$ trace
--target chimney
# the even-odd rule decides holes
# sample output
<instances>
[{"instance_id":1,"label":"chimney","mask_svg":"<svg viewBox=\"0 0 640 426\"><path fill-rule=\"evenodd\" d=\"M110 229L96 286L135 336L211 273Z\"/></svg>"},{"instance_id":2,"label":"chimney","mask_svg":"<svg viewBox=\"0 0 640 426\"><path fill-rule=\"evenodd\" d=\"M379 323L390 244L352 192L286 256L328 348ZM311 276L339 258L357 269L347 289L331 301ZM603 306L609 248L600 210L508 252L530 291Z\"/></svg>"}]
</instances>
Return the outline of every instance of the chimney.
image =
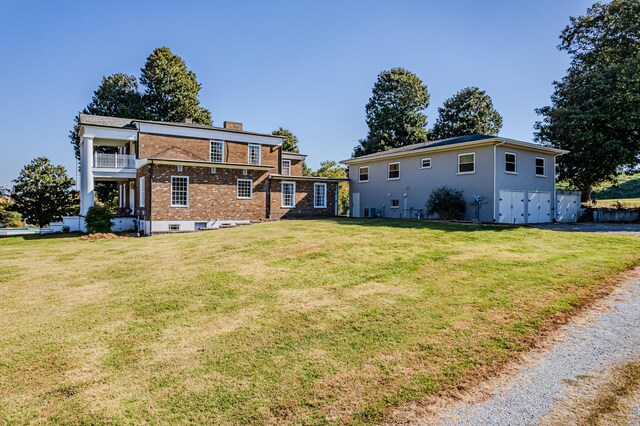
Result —
<instances>
[{"instance_id":1,"label":"chimney","mask_svg":"<svg viewBox=\"0 0 640 426\"><path fill-rule=\"evenodd\" d=\"M191 118L186 118L183 120L185 124L193 124L193 119Z\"/></svg>"},{"instance_id":2,"label":"chimney","mask_svg":"<svg viewBox=\"0 0 640 426\"><path fill-rule=\"evenodd\" d=\"M243 130L243 124L239 122L224 121L224 128L227 129L241 131Z\"/></svg>"}]
</instances>

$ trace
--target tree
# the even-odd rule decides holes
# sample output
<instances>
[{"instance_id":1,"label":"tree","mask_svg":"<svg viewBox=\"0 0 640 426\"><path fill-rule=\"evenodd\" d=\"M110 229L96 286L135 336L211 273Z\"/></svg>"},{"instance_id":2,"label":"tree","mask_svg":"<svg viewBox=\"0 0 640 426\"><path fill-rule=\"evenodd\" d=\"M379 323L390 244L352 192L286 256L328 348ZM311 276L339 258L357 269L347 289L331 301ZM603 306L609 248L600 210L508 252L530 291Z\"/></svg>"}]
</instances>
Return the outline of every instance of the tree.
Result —
<instances>
[{"instance_id":1,"label":"tree","mask_svg":"<svg viewBox=\"0 0 640 426\"><path fill-rule=\"evenodd\" d=\"M614 0L607 4L595 3L584 16L570 18L570 24L561 32L559 49L567 52L573 57L566 75L560 82L554 82L554 92L551 98L551 105L535 110L544 118L535 124L536 140L546 145L569 150L569 154L559 157L559 178L582 190L583 200L589 199L593 185L608 180L614 180L622 169L636 167L640 160L640 36L640 3L636 0Z\"/></svg>"},{"instance_id":2,"label":"tree","mask_svg":"<svg viewBox=\"0 0 640 426\"><path fill-rule=\"evenodd\" d=\"M62 215L66 215L72 212L74 204L72 189L75 184L74 180L67 176L65 167L53 164L45 157L38 157L23 168L18 177L13 181L15 184L12 191L11 197L14 203L14 209L22 215L26 222L44 227L54 220L60 220Z\"/></svg>"},{"instance_id":3,"label":"tree","mask_svg":"<svg viewBox=\"0 0 640 426\"><path fill-rule=\"evenodd\" d=\"M316 171L312 173L312 176L331 178L347 178L347 170L336 162L331 160L320 162L320 168ZM349 199L348 182L342 182L338 184L338 211L340 215L345 215L348 213L349 205Z\"/></svg>"},{"instance_id":4,"label":"tree","mask_svg":"<svg viewBox=\"0 0 640 426\"><path fill-rule=\"evenodd\" d=\"M24 226L20 213L13 211L13 202L10 198L2 196L5 192L4 188L0 188L0 228L5 227L20 227Z\"/></svg>"},{"instance_id":5,"label":"tree","mask_svg":"<svg viewBox=\"0 0 640 426\"><path fill-rule=\"evenodd\" d=\"M179 122L190 117L194 123L212 125L210 110L201 107L198 98L201 86L197 81L196 74L188 69L182 58L172 53L168 47L161 47L154 50L147 59L141 74L140 81L145 87L143 100L146 116L151 120L174 122Z\"/></svg>"},{"instance_id":6,"label":"tree","mask_svg":"<svg viewBox=\"0 0 640 426\"><path fill-rule=\"evenodd\" d=\"M491 99L485 92L476 87L468 87L458 91L455 95L444 102L443 107L438 108L438 117L429 135L430 140L436 140L477 133L493 135L497 135L501 129L503 120L501 115L495 109Z\"/></svg>"},{"instance_id":7,"label":"tree","mask_svg":"<svg viewBox=\"0 0 640 426\"><path fill-rule=\"evenodd\" d=\"M290 130L280 127L278 129L272 132L272 135L284 136L282 147L282 151L286 152L299 153L298 142L298 138ZM312 171L306 164L303 160L302 167L303 171L302 172L303 176L311 176Z\"/></svg>"},{"instance_id":8,"label":"tree","mask_svg":"<svg viewBox=\"0 0 640 426\"><path fill-rule=\"evenodd\" d=\"M369 129L366 139L359 141L359 145L355 147L353 155L359 156L421 142L426 139L425 127L428 119L423 111L429 106L429 95L426 85L414 73L402 68L394 68L388 71L384 71L379 74L366 107L367 124Z\"/></svg>"}]
</instances>

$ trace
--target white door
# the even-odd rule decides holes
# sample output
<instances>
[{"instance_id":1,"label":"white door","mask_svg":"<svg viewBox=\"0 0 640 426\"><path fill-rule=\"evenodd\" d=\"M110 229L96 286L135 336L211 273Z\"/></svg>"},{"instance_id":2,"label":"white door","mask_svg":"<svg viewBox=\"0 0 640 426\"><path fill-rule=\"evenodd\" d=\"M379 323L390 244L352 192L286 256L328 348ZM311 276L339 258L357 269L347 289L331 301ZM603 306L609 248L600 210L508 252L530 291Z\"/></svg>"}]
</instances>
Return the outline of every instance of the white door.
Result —
<instances>
[{"instance_id":1,"label":"white door","mask_svg":"<svg viewBox=\"0 0 640 426\"><path fill-rule=\"evenodd\" d=\"M360 194L358 193L352 193L352 217L359 218L360 216Z\"/></svg>"},{"instance_id":2,"label":"white door","mask_svg":"<svg viewBox=\"0 0 640 426\"><path fill-rule=\"evenodd\" d=\"M130 182L129 187L129 208L131 209L132 213L135 211L135 189L134 182Z\"/></svg>"},{"instance_id":3,"label":"white door","mask_svg":"<svg viewBox=\"0 0 640 426\"><path fill-rule=\"evenodd\" d=\"M525 201L524 191L499 190L499 209L498 222L502 223L519 224L524 223Z\"/></svg>"},{"instance_id":4,"label":"white door","mask_svg":"<svg viewBox=\"0 0 640 426\"><path fill-rule=\"evenodd\" d=\"M578 195L566 194L557 194L557 218L556 218L558 222L576 222L578 218L579 211L580 205L580 198Z\"/></svg>"},{"instance_id":5,"label":"white door","mask_svg":"<svg viewBox=\"0 0 640 426\"><path fill-rule=\"evenodd\" d=\"M528 223L547 223L552 221L551 212L551 194L548 192L529 191L527 210L528 214L527 213Z\"/></svg>"}]
</instances>

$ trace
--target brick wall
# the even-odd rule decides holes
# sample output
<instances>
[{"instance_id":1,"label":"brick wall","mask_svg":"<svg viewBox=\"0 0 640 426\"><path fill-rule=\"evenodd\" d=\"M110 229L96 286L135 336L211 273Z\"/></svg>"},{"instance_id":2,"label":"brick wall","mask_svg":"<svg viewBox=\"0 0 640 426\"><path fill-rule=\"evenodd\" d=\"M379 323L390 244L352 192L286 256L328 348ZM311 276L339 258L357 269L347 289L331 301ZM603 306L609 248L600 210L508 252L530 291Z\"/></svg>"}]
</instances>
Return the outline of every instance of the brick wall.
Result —
<instances>
[{"instance_id":1,"label":"brick wall","mask_svg":"<svg viewBox=\"0 0 640 426\"><path fill-rule=\"evenodd\" d=\"M272 180L271 185L271 219L323 217L333 217L335 213L335 194L337 183L327 183L327 208L314 208L314 181L295 181L296 185L296 206L293 208L283 208L281 200L282 195L281 190L281 180Z\"/></svg>"},{"instance_id":2,"label":"brick wall","mask_svg":"<svg viewBox=\"0 0 640 426\"><path fill-rule=\"evenodd\" d=\"M233 142L227 141L225 144L225 161L229 163L233 163L248 164L248 143ZM279 156L280 146L273 146L263 145L261 151L261 165L271 165L277 168L273 170L274 174L279 167Z\"/></svg>"},{"instance_id":3,"label":"brick wall","mask_svg":"<svg viewBox=\"0 0 640 426\"><path fill-rule=\"evenodd\" d=\"M170 159L191 160L210 161L210 143L208 139L201 139L160 135L150 134L139 134L139 158L163 158Z\"/></svg>"},{"instance_id":4,"label":"brick wall","mask_svg":"<svg viewBox=\"0 0 640 426\"><path fill-rule=\"evenodd\" d=\"M151 203L151 219L164 221L173 220L198 221L219 220L260 220L266 218L267 172L248 170L246 176L242 175L242 170L217 168L214 175L209 167L193 167L183 166L183 172L177 172L177 166L169 165L153 165L153 175L150 193L153 192ZM170 180L171 176L189 176L189 207L171 207L171 193ZM237 199L237 178L246 179L253 179L253 196L250 200Z\"/></svg>"}]
</instances>

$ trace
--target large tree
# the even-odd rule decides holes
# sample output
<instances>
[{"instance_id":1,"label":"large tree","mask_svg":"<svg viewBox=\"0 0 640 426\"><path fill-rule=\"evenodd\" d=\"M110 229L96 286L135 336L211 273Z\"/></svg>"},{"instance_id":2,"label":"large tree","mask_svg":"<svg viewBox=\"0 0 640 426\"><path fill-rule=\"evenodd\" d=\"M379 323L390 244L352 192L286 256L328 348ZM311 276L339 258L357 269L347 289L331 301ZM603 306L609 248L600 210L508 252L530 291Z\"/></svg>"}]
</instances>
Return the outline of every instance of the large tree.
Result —
<instances>
[{"instance_id":1,"label":"large tree","mask_svg":"<svg viewBox=\"0 0 640 426\"><path fill-rule=\"evenodd\" d=\"M476 87L468 87L459 91L452 97L444 101L443 107L438 108L438 117L432 129L429 134L430 139L435 140L477 133L493 135L497 135L501 129L503 120L501 115L495 109L491 99L485 92Z\"/></svg>"},{"instance_id":2,"label":"large tree","mask_svg":"<svg viewBox=\"0 0 640 426\"><path fill-rule=\"evenodd\" d=\"M284 136L283 137L282 151L295 153L299 153L298 142L298 138L294 133L289 130L282 127L279 127L278 129L272 132L272 135ZM305 161L303 161L302 165L302 169L303 176L309 176L312 174L312 170L307 166Z\"/></svg>"},{"instance_id":3,"label":"large tree","mask_svg":"<svg viewBox=\"0 0 640 426\"><path fill-rule=\"evenodd\" d=\"M636 0L614 0L609 3L595 3L584 16L570 18L570 24L561 32L559 49L567 52L573 57L566 75L560 82L554 82L554 92L551 98L552 104L536 110L544 119L535 125L537 140L547 145L569 150L569 154L559 157L559 177L583 191L583 199L589 199L593 185L608 180L613 180L621 170L637 166L640 160L640 2Z\"/></svg>"},{"instance_id":4,"label":"large tree","mask_svg":"<svg viewBox=\"0 0 640 426\"><path fill-rule=\"evenodd\" d=\"M426 139L425 127L427 122L427 118L424 112L429 104L429 94L426 86L418 76L403 68L394 68L380 73L373 88L371 97L366 106L366 119L369 130L366 139L359 141L359 145L354 148L354 156L360 156L420 142Z\"/></svg>"},{"instance_id":5,"label":"large tree","mask_svg":"<svg viewBox=\"0 0 640 426\"><path fill-rule=\"evenodd\" d=\"M65 168L59 165L53 165L46 157L38 157L23 168L18 177L13 181L15 184L12 190L11 197L13 204L12 208L20 213L26 222L43 227L56 220L60 220L62 215L71 214L74 208L74 196L72 189L75 184L74 180L67 176Z\"/></svg>"},{"instance_id":6,"label":"large tree","mask_svg":"<svg viewBox=\"0 0 640 426\"><path fill-rule=\"evenodd\" d=\"M201 106L198 98L201 87L197 80L195 73L187 68L186 64L182 58L176 55L167 47L162 47L154 50L147 59L140 78L140 82L145 88L143 99L146 115L150 120L178 122L190 117L195 123L211 125L211 112Z\"/></svg>"}]
</instances>

